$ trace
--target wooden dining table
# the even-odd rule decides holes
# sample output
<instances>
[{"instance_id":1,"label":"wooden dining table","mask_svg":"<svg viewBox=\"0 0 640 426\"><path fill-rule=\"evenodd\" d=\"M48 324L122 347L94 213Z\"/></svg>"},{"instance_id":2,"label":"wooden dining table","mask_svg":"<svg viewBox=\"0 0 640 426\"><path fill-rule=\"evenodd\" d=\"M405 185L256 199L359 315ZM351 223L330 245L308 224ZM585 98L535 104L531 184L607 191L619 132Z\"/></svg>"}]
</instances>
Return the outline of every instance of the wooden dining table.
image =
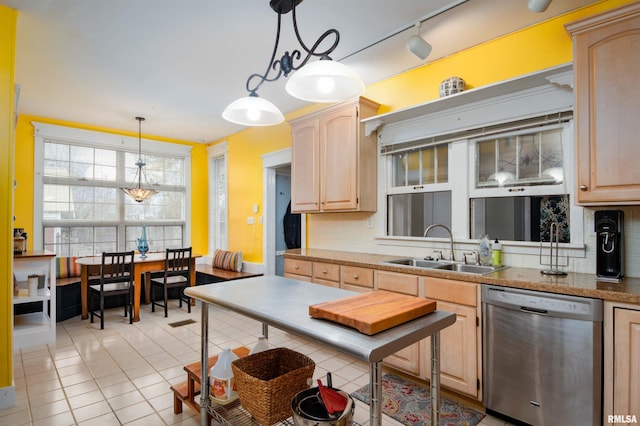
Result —
<instances>
[{"instance_id":1,"label":"wooden dining table","mask_svg":"<svg viewBox=\"0 0 640 426\"><path fill-rule=\"evenodd\" d=\"M148 253L144 258L139 254L135 254L134 259L134 308L133 321L140 321L140 299L142 288L142 274L158 271L163 271L165 266L165 252ZM102 256L77 258L76 262L81 268L81 297L82 319L88 319L88 287L90 277L99 276L102 260ZM192 254L191 261L190 283L193 287L196 282L196 278L195 259L203 256L199 254ZM145 298L148 304L149 298L149 287L147 283Z\"/></svg>"}]
</instances>

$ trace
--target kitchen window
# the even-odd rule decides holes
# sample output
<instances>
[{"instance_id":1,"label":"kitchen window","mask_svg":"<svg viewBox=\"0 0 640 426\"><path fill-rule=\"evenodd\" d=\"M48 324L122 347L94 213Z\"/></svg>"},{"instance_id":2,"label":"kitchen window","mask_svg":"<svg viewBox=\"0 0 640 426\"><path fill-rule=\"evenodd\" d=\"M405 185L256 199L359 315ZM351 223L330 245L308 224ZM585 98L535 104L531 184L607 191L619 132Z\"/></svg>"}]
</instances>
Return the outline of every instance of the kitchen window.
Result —
<instances>
[{"instance_id":1,"label":"kitchen window","mask_svg":"<svg viewBox=\"0 0 640 426\"><path fill-rule=\"evenodd\" d=\"M188 146L176 148L171 145L145 141L148 146L154 146L155 152L143 147L143 158L148 182L159 192L143 203L138 203L129 198L120 188L129 186L135 175L137 156L136 144L129 147L124 137L37 123L36 128L36 172L36 187L34 193L34 209L41 226L36 226L34 246L53 251L60 256L79 256L96 255L104 251L136 249L143 223L146 227L150 251L161 251L169 247L179 247L187 245L187 200L189 196L186 184L189 169L186 155ZM49 137L40 134L46 133L54 135Z\"/></svg>"},{"instance_id":2,"label":"kitchen window","mask_svg":"<svg viewBox=\"0 0 640 426\"><path fill-rule=\"evenodd\" d=\"M473 161L474 169L470 177L470 238L477 239L486 233L492 238L509 241L548 242L551 223L557 223L560 233L560 242L571 243L570 197L565 178L564 152L569 152L572 127L566 122L500 133L470 141L470 156Z\"/></svg>"},{"instance_id":3,"label":"kitchen window","mask_svg":"<svg viewBox=\"0 0 640 426\"><path fill-rule=\"evenodd\" d=\"M386 237L423 237L425 228L434 223L450 226L457 241L477 241L483 234L505 241L529 243L549 242L550 223L558 223L561 243L582 243L582 210L571 203L572 168L565 159L570 158L572 135L571 113L552 117L541 117L431 139L381 147L381 156L386 183ZM444 230L435 227L429 237L447 238Z\"/></svg>"}]
</instances>

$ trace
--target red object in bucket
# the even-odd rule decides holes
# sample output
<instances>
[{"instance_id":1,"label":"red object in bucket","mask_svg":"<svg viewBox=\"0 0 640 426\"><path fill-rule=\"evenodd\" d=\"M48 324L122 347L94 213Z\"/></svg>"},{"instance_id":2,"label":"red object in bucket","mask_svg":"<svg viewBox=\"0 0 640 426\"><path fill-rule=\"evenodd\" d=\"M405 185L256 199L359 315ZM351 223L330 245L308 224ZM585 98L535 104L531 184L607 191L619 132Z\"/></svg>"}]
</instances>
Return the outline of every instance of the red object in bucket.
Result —
<instances>
[{"instance_id":1,"label":"red object in bucket","mask_svg":"<svg viewBox=\"0 0 640 426\"><path fill-rule=\"evenodd\" d=\"M321 397L326 409L329 414L332 414L337 411L341 412L345 410L347 403L346 398L342 395L334 390L330 388L325 387L322 383L320 379L317 380L318 383Z\"/></svg>"}]
</instances>

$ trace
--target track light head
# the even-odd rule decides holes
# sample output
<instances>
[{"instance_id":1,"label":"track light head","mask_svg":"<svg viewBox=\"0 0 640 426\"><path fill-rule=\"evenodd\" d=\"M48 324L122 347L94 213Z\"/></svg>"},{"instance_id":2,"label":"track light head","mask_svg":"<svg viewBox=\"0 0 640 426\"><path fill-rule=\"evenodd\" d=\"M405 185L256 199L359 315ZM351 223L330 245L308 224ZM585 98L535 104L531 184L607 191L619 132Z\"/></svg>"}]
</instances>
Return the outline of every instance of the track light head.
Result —
<instances>
[{"instance_id":1,"label":"track light head","mask_svg":"<svg viewBox=\"0 0 640 426\"><path fill-rule=\"evenodd\" d=\"M528 2L528 6L529 10L530 10L537 13L541 13L545 11L546 11L552 0L529 0Z\"/></svg>"},{"instance_id":2,"label":"track light head","mask_svg":"<svg viewBox=\"0 0 640 426\"><path fill-rule=\"evenodd\" d=\"M420 32L420 22L416 26L417 32L412 36L408 39L406 46L408 51L412 53L420 59L423 60L429 55L432 49L431 45L421 37Z\"/></svg>"}]
</instances>

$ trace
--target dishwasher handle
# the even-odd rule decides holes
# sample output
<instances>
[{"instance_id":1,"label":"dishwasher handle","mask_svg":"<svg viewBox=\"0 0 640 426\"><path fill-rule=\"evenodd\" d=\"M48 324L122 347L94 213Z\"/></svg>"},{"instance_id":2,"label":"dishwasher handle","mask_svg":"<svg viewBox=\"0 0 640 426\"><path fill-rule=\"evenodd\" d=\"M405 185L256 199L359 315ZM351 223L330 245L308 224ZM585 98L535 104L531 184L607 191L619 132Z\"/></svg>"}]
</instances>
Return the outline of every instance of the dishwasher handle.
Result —
<instances>
[{"instance_id":1,"label":"dishwasher handle","mask_svg":"<svg viewBox=\"0 0 640 426\"><path fill-rule=\"evenodd\" d=\"M544 309L538 309L524 306L520 306L520 310L527 313L531 313L543 315L547 315L548 314L548 310Z\"/></svg>"}]
</instances>

